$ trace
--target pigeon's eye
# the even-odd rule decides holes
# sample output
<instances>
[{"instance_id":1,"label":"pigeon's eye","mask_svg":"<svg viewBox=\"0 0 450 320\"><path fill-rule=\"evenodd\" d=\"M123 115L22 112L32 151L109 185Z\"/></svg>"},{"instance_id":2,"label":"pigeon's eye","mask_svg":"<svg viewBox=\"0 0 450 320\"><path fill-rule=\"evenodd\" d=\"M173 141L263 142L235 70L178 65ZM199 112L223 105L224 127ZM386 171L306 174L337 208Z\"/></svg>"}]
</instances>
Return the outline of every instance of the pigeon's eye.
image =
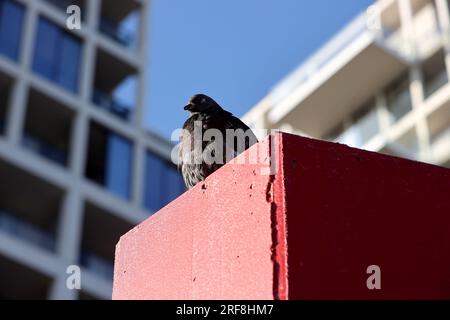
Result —
<instances>
[{"instance_id":1,"label":"pigeon's eye","mask_svg":"<svg viewBox=\"0 0 450 320\"><path fill-rule=\"evenodd\" d=\"M203 97L200 102L203 103L205 103L206 102L206 98L204 97Z\"/></svg>"}]
</instances>

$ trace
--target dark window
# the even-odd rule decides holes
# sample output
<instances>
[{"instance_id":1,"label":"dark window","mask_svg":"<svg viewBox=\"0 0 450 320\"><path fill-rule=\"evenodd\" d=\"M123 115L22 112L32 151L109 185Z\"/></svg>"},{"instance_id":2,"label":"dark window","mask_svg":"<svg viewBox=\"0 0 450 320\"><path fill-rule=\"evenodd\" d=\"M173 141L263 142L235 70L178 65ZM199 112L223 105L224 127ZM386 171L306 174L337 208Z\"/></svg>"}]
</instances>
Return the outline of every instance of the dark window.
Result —
<instances>
[{"instance_id":1,"label":"dark window","mask_svg":"<svg viewBox=\"0 0 450 320\"><path fill-rule=\"evenodd\" d=\"M105 184L108 189L114 193L122 196L129 199L130 193L130 179L132 163L132 144L126 139L113 133L108 134L107 149L106 174Z\"/></svg>"},{"instance_id":2,"label":"dark window","mask_svg":"<svg viewBox=\"0 0 450 320\"><path fill-rule=\"evenodd\" d=\"M0 135L4 134L6 125L7 110L9 102L11 89L12 84L10 79L0 74Z\"/></svg>"},{"instance_id":3,"label":"dark window","mask_svg":"<svg viewBox=\"0 0 450 320\"><path fill-rule=\"evenodd\" d=\"M76 5L76 6L80 7L81 10L82 20L84 16L86 8L84 0L44 0L49 3L60 9L66 13L67 8L72 5Z\"/></svg>"},{"instance_id":4,"label":"dark window","mask_svg":"<svg viewBox=\"0 0 450 320\"><path fill-rule=\"evenodd\" d=\"M441 88L448 83L448 79L446 66L445 61L445 53L443 50L439 50L433 55L425 61L423 62L422 66L424 89L424 95L426 99Z\"/></svg>"},{"instance_id":5,"label":"dark window","mask_svg":"<svg viewBox=\"0 0 450 320\"><path fill-rule=\"evenodd\" d=\"M104 279L112 281L113 276L114 264L115 246L121 236L130 230L134 226L127 221L120 218L111 212L106 210L91 203L87 202L84 207L84 214L79 262L85 269L100 276ZM99 232L101 229L101 240L99 240Z\"/></svg>"},{"instance_id":6,"label":"dark window","mask_svg":"<svg viewBox=\"0 0 450 320\"><path fill-rule=\"evenodd\" d=\"M140 5L137 1L131 0L123 0L119 1L102 1L99 25L99 31L121 45L131 50L135 50L138 46L141 9Z\"/></svg>"},{"instance_id":7,"label":"dark window","mask_svg":"<svg viewBox=\"0 0 450 320\"><path fill-rule=\"evenodd\" d=\"M14 60L18 60L21 39L23 19L24 15L24 10L23 6L13 1L7 0L0 0L0 53Z\"/></svg>"},{"instance_id":8,"label":"dark window","mask_svg":"<svg viewBox=\"0 0 450 320\"><path fill-rule=\"evenodd\" d=\"M95 123L91 125L87 165L86 170L86 176L90 179L104 186L113 193L127 199L130 197L131 166L132 166L132 145L130 141Z\"/></svg>"},{"instance_id":9,"label":"dark window","mask_svg":"<svg viewBox=\"0 0 450 320\"><path fill-rule=\"evenodd\" d=\"M386 93L387 97L387 108L389 112L391 123L398 121L412 109L411 100L409 89L409 81L408 74L404 74L391 84L388 88Z\"/></svg>"},{"instance_id":10,"label":"dark window","mask_svg":"<svg viewBox=\"0 0 450 320\"><path fill-rule=\"evenodd\" d=\"M184 184L181 176L177 169L174 165L162 158L148 151L146 155L145 172L144 206L151 211L157 211L185 191Z\"/></svg>"},{"instance_id":11,"label":"dark window","mask_svg":"<svg viewBox=\"0 0 450 320\"><path fill-rule=\"evenodd\" d=\"M67 164L68 157L70 146L70 141L72 122L74 115L72 111L67 107L55 100L42 94L35 90L31 90L29 94L22 141L23 145L30 150L46 158L64 166Z\"/></svg>"},{"instance_id":12,"label":"dark window","mask_svg":"<svg viewBox=\"0 0 450 320\"><path fill-rule=\"evenodd\" d=\"M95 73L94 84L94 89L92 99L95 105L109 112L115 116L124 120L133 121L133 111L136 103L137 81L137 70L131 66L103 50L98 50L97 53Z\"/></svg>"},{"instance_id":13,"label":"dark window","mask_svg":"<svg viewBox=\"0 0 450 320\"><path fill-rule=\"evenodd\" d=\"M44 18L40 18L38 28L33 68L35 72L55 82L65 88L73 92L78 91L78 80L80 63L81 49L81 41Z\"/></svg>"}]
</instances>

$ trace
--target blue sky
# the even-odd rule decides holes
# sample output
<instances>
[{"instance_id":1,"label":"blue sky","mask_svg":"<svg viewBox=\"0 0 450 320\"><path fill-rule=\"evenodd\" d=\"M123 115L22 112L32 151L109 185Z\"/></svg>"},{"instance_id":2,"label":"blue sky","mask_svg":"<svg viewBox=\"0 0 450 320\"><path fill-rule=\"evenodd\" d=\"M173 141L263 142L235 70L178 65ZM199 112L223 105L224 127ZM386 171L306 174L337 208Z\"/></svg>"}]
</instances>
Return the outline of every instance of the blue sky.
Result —
<instances>
[{"instance_id":1,"label":"blue sky","mask_svg":"<svg viewBox=\"0 0 450 320\"><path fill-rule=\"evenodd\" d=\"M274 85L312 54L358 14L367 8L374 0L188 0L152 0L151 34L149 56L150 62L147 96L147 112L145 122L148 127L168 138L174 129L180 128L187 117L183 107L190 96L196 93L205 93L211 96L225 108L237 116L241 116L265 96Z\"/></svg>"}]
</instances>

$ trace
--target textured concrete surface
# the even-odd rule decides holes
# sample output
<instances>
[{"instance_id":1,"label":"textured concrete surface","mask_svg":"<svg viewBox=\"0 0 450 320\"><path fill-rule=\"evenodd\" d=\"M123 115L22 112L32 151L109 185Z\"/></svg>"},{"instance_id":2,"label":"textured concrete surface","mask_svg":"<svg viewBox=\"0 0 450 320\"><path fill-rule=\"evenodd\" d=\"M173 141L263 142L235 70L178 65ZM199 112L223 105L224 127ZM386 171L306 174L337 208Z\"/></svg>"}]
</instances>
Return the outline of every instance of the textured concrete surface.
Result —
<instances>
[{"instance_id":1,"label":"textured concrete surface","mask_svg":"<svg viewBox=\"0 0 450 320\"><path fill-rule=\"evenodd\" d=\"M301 138L290 135L283 135L283 160L287 226L289 279L289 299L348 299L407 299L450 298L450 169L359 150L342 145ZM378 265L381 270L381 290L368 290L366 284L367 275L366 270L369 265Z\"/></svg>"},{"instance_id":2,"label":"textured concrete surface","mask_svg":"<svg viewBox=\"0 0 450 320\"><path fill-rule=\"evenodd\" d=\"M199 184L122 237L116 248L116 257L113 298L119 299L273 299L273 278L271 212L272 207L266 195L271 176L259 174L267 158L269 148L261 148L261 164L246 165L240 164L224 166L203 183ZM248 159L248 152L240 156Z\"/></svg>"},{"instance_id":3,"label":"textured concrete surface","mask_svg":"<svg viewBox=\"0 0 450 320\"><path fill-rule=\"evenodd\" d=\"M122 237L117 246L113 295L114 299L377 299L450 298L450 170L434 166L360 150L337 144L319 141L286 134L276 134L275 139L262 141L240 157L248 158L253 148L259 148L261 164L228 164L197 186L186 193ZM381 270L381 289L369 290L366 285L367 269L371 265L378 265ZM270 146L272 154L278 156L274 165L278 170L276 175L260 174L267 163Z\"/></svg>"}]
</instances>

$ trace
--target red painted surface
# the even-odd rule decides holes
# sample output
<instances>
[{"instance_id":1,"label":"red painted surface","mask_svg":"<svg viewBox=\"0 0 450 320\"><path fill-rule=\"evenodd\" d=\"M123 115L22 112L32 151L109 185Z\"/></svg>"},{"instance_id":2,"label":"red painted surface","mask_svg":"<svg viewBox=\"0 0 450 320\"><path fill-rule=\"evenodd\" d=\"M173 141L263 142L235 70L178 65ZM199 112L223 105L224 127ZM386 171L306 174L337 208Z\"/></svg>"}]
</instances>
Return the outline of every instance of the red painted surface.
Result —
<instances>
[{"instance_id":1,"label":"red painted surface","mask_svg":"<svg viewBox=\"0 0 450 320\"><path fill-rule=\"evenodd\" d=\"M271 224L271 205L266 199L266 189L271 177L258 174L263 164L245 165L238 164L223 167L201 184L190 190L122 237L116 248L116 257L113 299L271 299L273 290L273 265L271 259L272 233Z\"/></svg>"},{"instance_id":2,"label":"red painted surface","mask_svg":"<svg viewBox=\"0 0 450 320\"><path fill-rule=\"evenodd\" d=\"M369 299L450 298L450 170L434 166L355 149L342 145L318 141L285 134L277 134L274 143L266 140L255 147L265 150L272 144L274 154L278 154L277 174L273 176L259 174L264 164L228 164L209 177L203 185L198 185L122 237L117 247L113 299L346 299L350 298ZM368 290L366 286L366 268L370 265L379 265L381 269L381 290Z\"/></svg>"}]
</instances>

